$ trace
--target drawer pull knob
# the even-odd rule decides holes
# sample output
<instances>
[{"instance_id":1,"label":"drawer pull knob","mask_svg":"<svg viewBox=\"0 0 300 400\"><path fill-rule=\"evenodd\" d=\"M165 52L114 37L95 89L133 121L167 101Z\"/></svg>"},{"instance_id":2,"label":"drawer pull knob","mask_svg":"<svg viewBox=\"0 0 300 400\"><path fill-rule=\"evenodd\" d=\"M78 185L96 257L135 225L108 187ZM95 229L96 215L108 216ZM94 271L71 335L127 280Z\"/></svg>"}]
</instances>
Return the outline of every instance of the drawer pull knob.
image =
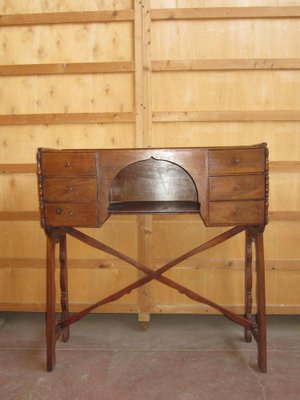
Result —
<instances>
[{"instance_id":1,"label":"drawer pull knob","mask_svg":"<svg viewBox=\"0 0 300 400\"><path fill-rule=\"evenodd\" d=\"M233 160L233 164L237 165L238 164L242 161L238 158L237 158Z\"/></svg>"},{"instance_id":2,"label":"drawer pull knob","mask_svg":"<svg viewBox=\"0 0 300 400\"><path fill-rule=\"evenodd\" d=\"M62 209L59 207L58 206L55 210L56 214L58 215L62 214Z\"/></svg>"},{"instance_id":3,"label":"drawer pull knob","mask_svg":"<svg viewBox=\"0 0 300 400\"><path fill-rule=\"evenodd\" d=\"M238 184L236 184L234 188L237 192L238 191L241 189L241 186Z\"/></svg>"},{"instance_id":4,"label":"drawer pull knob","mask_svg":"<svg viewBox=\"0 0 300 400\"><path fill-rule=\"evenodd\" d=\"M69 186L67 186L67 192L69 192L69 193L73 191L73 187Z\"/></svg>"},{"instance_id":5,"label":"drawer pull knob","mask_svg":"<svg viewBox=\"0 0 300 400\"><path fill-rule=\"evenodd\" d=\"M65 161L64 164L64 166L67 168L71 166L69 165L71 165L69 161Z\"/></svg>"},{"instance_id":6,"label":"drawer pull knob","mask_svg":"<svg viewBox=\"0 0 300 400\"><path fill-rule=\"evenodd\" d=\"M69 214L70 217L74 216L74 212L72 211L70 211Z\"/></svg>"}]
</instances>

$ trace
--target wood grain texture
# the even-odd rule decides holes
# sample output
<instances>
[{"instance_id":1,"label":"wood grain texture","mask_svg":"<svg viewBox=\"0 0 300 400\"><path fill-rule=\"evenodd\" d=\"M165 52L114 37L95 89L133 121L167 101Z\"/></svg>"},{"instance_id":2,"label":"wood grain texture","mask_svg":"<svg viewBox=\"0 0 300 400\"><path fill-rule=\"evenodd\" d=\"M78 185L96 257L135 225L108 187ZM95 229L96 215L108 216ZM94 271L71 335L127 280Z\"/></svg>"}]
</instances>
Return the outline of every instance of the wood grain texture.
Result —
<instances>
[{"instance_id":1,"label":"wood grain texture","mask_svg":"<svg viewBox=\"0 0 300 400\"><path fill-rule=\"evenodd\" d=\"M152 61L152 71L198 71L202 70L206 71L219 70L285 70L300 69L300 59L286 59L282 58L270 59L215 59L193 60L156 60ZM1 75L1 68L0 73Z\"/></svg>"},{"instance_id":2,"label":"wood grain texture","mask_svg":"<svg viewBox=\"0 0 300 400\"><path fill-rule=\"evenodd\" d=\"M210 0L151 0L143 11L140 3L129 0L103 0L95 2L71 0L58 2L5 0L0 5L1 22L0 83L1 96L7 100L1 105L0 126L1 191L0 202L1 263L0 274L0 310L44 310L44 235L40 229L35 177L36 149L40 147L69 148L183 147L188 146L244 145L267 142L270 150L270 222L266 230L267 308L268 313L299 313L300 297L296 284L299 280L299 191L300 140L299 129L299 32L300 26L299 7L294 0L253 0L246 6L243 0L215 0L213 9ZM112 217L103 227L103 232L91 230L92 234L152 267L157 268L198 240L207 240L218 228L205 232L201 220L194 215L139 217L124 215ZM174 280L186 281L192 288L209 294L243 313L242 241L233 239L231 243L207 252L204 260L196 259L179 266L174 272ZM124 283L130 268L114 259L84 248L71 240L71 287L74 295L71 299L72 311L99 299L99 292L106 291L105 281L114 290ZM139 312L139 303L143 304L147 312L172 313L201 313L214 312L207 307L186 302L160 285L150 284L146 295L140 292L96 311L103 312ZM224 287L224 282L235 288L231 293L218 298ZM24 280L32 282L31 291L23 285ZM202 268L206 269L200 283L198 273ZM82 281L82 292L76 291L75 285ZM194 273L186 277L185 267ZM137 278L133 271L132 280Z\"/></svg>"},{"instance_id":3,"label":"wood grain texture","mask_svg":"<svg viewBox=\"0 0 300 400\"><path fill-rule=\"evenodd\" d=\"M230 7L202 8L170 9L156 9L151 11L151 16L152 20L170 20L191 19L195 19L199 20L204 19L242 19L244 18L249 19L253 18L257 19L262 18L300 18L300 6L278 7L269 7Z\"/></svg>"},{"instance_id":4,"label":"wood grain texture","mask_svg":"<svg viewBox=\"0 0 300 400\"><path fill-rule=\"evenodd\" d=\"M134 14L132 10L115 10L113 11L69 12L45 13L37 14L39 13L29 14L5 15L1 15L0 20L0 26L12 26L33 25L56 24L68 24L85 23L100 22L123 21L130 21L134 19Z\"/></svg>"},{"instance_id":5,"label":"wood grain texture","mask_svg":"<svg viewBox=\"0 0 300 400\"><path fill-rule=\"evenodd\" d=\"M39 64L17 65L4 65L0 66L0 76L9 76L16 75L14 76L33 75L46 75L69 74L82 74L101 73L124 72L134 72L134 64L131 62L112 62L94 63L90 63L77 63L55 64Z\"/></svg>"}]
</instances>

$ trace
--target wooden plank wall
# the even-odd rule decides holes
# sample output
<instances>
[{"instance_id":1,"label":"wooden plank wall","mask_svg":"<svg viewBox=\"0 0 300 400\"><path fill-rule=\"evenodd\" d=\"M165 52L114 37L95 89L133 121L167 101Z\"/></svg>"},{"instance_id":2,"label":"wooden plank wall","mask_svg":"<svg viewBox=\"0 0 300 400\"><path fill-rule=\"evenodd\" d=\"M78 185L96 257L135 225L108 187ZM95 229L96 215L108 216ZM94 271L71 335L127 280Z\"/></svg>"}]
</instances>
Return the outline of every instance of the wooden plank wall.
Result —
<instances>
[{"instance_id":1,"label":"wooden plank wall","mask_svg":"<svg viewBox=\"0 0 300 400\"><path fill-rule=\"evenodd\" d=\"M44 310L45 294L45 236L39 225L35 156L37 147L74 148L105 148L233 145L267 142L270 150L270 222L266 230L266 255L267 309L269 313L299 313L300 309L300 94L300 0L151 0L105 0L33 1L3 0L0 6L0 172L0 310ZM104 242L156 268L223 230L216 228L205 228L197 216L123 216L111 218L100 230L85 230ZM177 266L168 275L213 300L242 312L243 292L243 251L244 239L242 235ZM88 248L70 239L69 259L70 267L70 290L72 309L76 310L132 282L139 274L130 267L111 257ZM150 313L207 313L214 312L157 283L151 283L144 288L98 310L102 312L137 312L140 320L147 320Z\"/></svg>"}]
</instances>

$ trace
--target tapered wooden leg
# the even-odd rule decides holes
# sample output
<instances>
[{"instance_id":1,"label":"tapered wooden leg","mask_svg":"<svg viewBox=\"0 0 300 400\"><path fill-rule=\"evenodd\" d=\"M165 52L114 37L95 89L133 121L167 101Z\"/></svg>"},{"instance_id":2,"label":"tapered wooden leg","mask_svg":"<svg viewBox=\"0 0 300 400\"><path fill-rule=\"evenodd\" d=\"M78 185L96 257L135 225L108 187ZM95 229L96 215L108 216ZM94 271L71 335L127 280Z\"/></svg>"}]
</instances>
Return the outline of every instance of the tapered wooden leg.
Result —
<instances>
[{"instance_id":1,"label":"tapered wooden leg","mask_svg":"<svg viewBox=\"0 0 300 400\"><path fill-rule=\"evenodd\" d=\"M56 328L55 307L55 301L56 303L55 294L55 249L56 241L51 234L47 234L47 256L46 295L46 340L47 362L47 371L52 371L55 365Z\"/></svg>"},{"instance_id":2,"label":"tapered wooden leg","mask_svg":"<svg viewBox=\"0 0 300 400\"><path fill-rule=\"evenodd\" d=\"M266 372L267 370L266 338L266 316L265 293L265 274L264 255L263 232L257 232L255 237L256 253L256 261L257 283L257 314L258 336L258 363L259 367L262 372Z\"/></svg>"},{"instance_id":3,"label":"tapered wooden leg","mask_svg":"<svg viewBox=\"0 0 300 400\"><path fill-rule=\"evenodd\" d=\"M59 251L60 269L60 278L61 300L61 308L62 312L60 321L64 321L68 318L69 314L68 288L67 258L66 237L66 234L62 234L60 240L59 245L60 253ZM69 338L70 334L70 329L68 325L67 327L63 328L62 335L62 341L67 342Z\"/></svg>"},{"instance_id":4,"label":"tapered wooden leg","mask_svg":"<svg viewBox=\"0 0 300 400\"><path fill-rule=\"evenodd\" d=\"M249 320L251 320L252 312L252 235L249 228L245 232L245 308L244 317ZM251 342L252 338L252 334L249 328L244 328L244 337L246 342Z\"/></svg>"}]
</instances>

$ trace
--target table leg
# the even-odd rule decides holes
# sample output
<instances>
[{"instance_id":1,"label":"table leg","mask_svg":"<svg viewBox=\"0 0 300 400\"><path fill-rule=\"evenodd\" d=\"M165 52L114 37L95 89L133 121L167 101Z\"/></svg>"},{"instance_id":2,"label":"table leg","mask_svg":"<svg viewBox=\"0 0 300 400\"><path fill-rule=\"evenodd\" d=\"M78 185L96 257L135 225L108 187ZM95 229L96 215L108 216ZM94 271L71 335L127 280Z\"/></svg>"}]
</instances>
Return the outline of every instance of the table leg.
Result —
<instances>
[{"instance_id":1,"label":"table leg","mask_svg":"<svg viewBox=\"0 0 300 400\"><path fill-rule=\"evenodd\" d=\"M266 340L266 316L265 293L265 274L264 255L263 232L258 231L255 236L256 258L257 289L257 314L258 336L258 363L259 367L262 372L266 372L267 370Z\"/></svg>"},{"instance_id":2,"label":"table leg","mask_svg":"<svg viewBox=\"0 0 300 400\"><path fill-rule=\"evenodd\" d=\"M252 314L252 235L250 229L245 230L245 304L244 317L249 320L251 320ZM252 333L250 329L245 327L244 330L244 337L246 342L251 342L252 338Z\"/></svg>"},{"instance_id":3,"label":"table leg","mask_svg":"<svg viewBox=\"0 0 300 400\"><path fill-rule=\"evenodd\" d=\"M60 279L61 301L61 308L62 312L60 321L62 322L68 319L69 315L68 287L68 282L67 259L67 254L66 237L65 233L61 235L59 243L59 250L60 272ZM62 333L62 341L66 343L69 339L70 334L70 330L69 326L63 328Z\"/></svg>"},{"instance_id":4,"label":"table leg","mask_svg":"<svg viewBox=\"0 0 300 400\"><path fill-rule=\"evenodd\" d=\"M46 340L47 362L47 371L53 371L55 364L55 356L56 334L56 329L55 306L56 301L55 296L55 247L57 242L50 232L47 236L47 259L46 292Z\"/></svg>"}]
</instances>

